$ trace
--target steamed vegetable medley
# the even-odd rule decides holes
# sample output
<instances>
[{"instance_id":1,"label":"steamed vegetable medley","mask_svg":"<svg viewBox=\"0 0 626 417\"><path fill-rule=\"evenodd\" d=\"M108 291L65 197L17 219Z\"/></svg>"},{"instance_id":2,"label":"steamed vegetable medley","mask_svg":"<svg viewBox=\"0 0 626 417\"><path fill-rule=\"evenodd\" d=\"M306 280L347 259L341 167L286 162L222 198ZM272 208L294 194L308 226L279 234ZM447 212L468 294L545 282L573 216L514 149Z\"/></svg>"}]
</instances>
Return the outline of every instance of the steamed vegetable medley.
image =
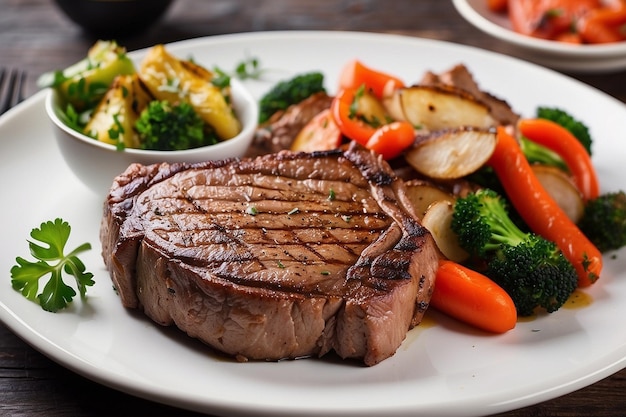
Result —
<instances>
[{"instance_id":1,"label":"steamed vegetable medley","mask_svg":"<svg viewBox=\"0 0 626 417\"><path fill-rule=\"evenodd\" d=\"M312 118L291 144L291 150L302 151L332 149L351 139L379 153L402 175L417 215L433 235L442 255L431 306L461 320L491 332L504 332L514 327L518 317L555 312L567 302L576 290L592 285L601 277L604 253L626 245L626 194L620 190L602 194L591 158L591 136L585 124L559 108L539 107L535 116L526 118L518 115L503 101L479 89L468 70L461 65L440 76L429 74L417 84L407 87L402 80L354 61L345 67L340 77L339 90L329 107ZM296 77L291 87L298 88Z\"/></svg>"},{"instance_id":2,"label":"steamed vegetable medley","mask_svg":"<svg viewBox=\"0 0 626 417\"><path fill-rule=\"evenodd\" d=\"M189 149L213 144L236 136L242 128L233 110L230 93L230 78L222 73L213 72L189 60L181 60L168 53L163 45L157 45L150 49L138 70L127 56L125 49L113 41L98 41L89 51L86 58L65 70L46 74L40 78L39 86L56 88L65 106L65 122L73 128L100 141L115 145L118 149L133 148L168 151Z\"/></svg>"}]
</instances>

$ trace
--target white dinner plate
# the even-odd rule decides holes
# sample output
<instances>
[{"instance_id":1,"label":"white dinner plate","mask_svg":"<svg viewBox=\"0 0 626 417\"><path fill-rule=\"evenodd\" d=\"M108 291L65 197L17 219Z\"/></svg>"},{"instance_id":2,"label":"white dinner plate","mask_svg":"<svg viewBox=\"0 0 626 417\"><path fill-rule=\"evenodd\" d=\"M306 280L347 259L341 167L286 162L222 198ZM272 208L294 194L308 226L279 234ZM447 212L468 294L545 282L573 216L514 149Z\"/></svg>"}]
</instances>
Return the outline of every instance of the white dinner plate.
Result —
<instances>
[{"instance_id":1,"label":"white dinner plate","mask_svg":"<svg viewBox=\"0 0 626 417\"><path fill-rule=\"evenodd\" d=\"M477 28L488 34L508 43L514 48L521 52L521 56L536 63L560 70L569 70L579 72L605 72L626 69L626 42L591 45L577 45L526 36L513 31L510 21L506 15L495 13L488 9L486 0L453 0L454 5L461 16Z\"/></svg>"},{"instance_id":2,"label":"white dinner plate","mask_svg":"<svg viewBox=\"0 0 626 417\"><path fill-rule=\"evenodd\" d=\"M60 364L94 381L134 395L184 408L219 415L313 416L330 415L353 416L474 416L501 412L541 402L580 389L626 367L626 335L622 323L626 313L626 253L606 257L603 275L598 283L584 292L593 300L586 308L566 309L529 321L521 321L515 329L503 335L487 335L430 311L425 325L412 330L394 356L373 367L327 359L306 359L273 363L236 363L214 355L203 345L171 328L160 328L141 314L123 309L101 260L98 235L103 196L94 195L73 176L60 156L44 111L44 93L38 93L0 118L1 167L3 203L0 209L5 227L0 235L1 261L0 319L20 337ZM368 65L400 76L408 83L418 80L426 70L443 71L460 62L468 65L481 87L506 100L520 113L532 116L537 105L558 106L587 122L595 139L594 156L604 192L624 188L626 151L623 141L626 136L626 106L601 92L544 68L485 51L442 42L393 35L335 32L269 32L218 36L170 44L167 49L179 57L191 57L205 66L229 69L248 57L256 57L267 71L263 80L246 82L258 97L276 82L299 73L321 69L326 75L326 86L333 93L341 67L350 59L358 58ZM73 226L68 248L90 241L94 248L83 257L88 269L95 274L96 285L88 290L88 301L75 300L69 310L49 314L11 288L9 271L17 255L29 258L27 240L31 229L59 216Z\"/></svg>"}]
</instances>

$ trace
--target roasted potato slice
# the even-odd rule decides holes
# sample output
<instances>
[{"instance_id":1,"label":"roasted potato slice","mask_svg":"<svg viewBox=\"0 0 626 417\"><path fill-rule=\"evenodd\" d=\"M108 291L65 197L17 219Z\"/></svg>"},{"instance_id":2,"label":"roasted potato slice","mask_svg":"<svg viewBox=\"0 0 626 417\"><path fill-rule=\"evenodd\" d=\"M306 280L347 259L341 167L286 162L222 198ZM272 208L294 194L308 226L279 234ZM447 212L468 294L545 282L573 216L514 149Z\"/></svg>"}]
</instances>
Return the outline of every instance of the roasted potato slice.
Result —
<instances>
[{"instance_id":1,"label":"roasted potato slice","mask_svg":"<svg viewBox=\"0 0 626 417\"><path fill-rule=\"evenodd\" d=\"M289 150L296 152L308 152L329 150L336 149L340 146L342 138L341 131L334 121L331 114L330 109L324 109L306 124L293 141Z\"/></svg>"},{"instance_id":2,"label":"roasted potato slice","mask_svg":"<svg viewBox=\"0 0 626 417\"><path fill-rule=\"evenodd\" d=\"M370 124L374 126L384 124L391 120L383 104L370 91L365 90L361 93L357 94L355 98L357 103L358 112L359 116L366 120Z\"/></svg>"},{"instance_id":3,"label":"roasted potato slice","mask_svg":"<svg viewBox=\"0 0 626 417\"><path fill-rule=\"evenodd\" d=\"M400 89L395 92L398 97L387 99L386 104L392 116L399 119L408 121L415 126L431 131L468 126L487 128L498 125L491 115L489 106L478 100L463 90L451 87L417 85L411 87Z\"/></svg>"},{"instance_id":4,"label":"roasted potato slice","mask_svg":"<svg viewBox=\"0 0 626 417\"><path fill-rule=\"evenodd\" d=\"M392 120L407 120L404 114L402 104L400 91L396 90L394 93L388 96L384 97L381 102L384 107L386 112Z\"/></svg>"},{"instance_id":5,"label":"roasted potato slice","mask_svg":"<svg viewBox=\"0 0 626 417\"><path fill-rule=\"evenodd\" d=\"M151 48L141 64L140 73L142 79L155 98L175 103L182 101L188 102L205 122L214 128L218 136L224 140L236 136L241 130L241 124L234 113L233 109L226 97L218 87L207 81L207 73L196 68L190 67L189 63L185 64L167 52L163 45L157 45Z\"/></svg>"},{"instance_id":6,"label":"roasted potato slice","mask_svg":"<svg viewBox=\"0 0 626 417\"><path fill-rule=\"evenodd\" d=\"M138 148L140 144L133 127L142 110L152 98L136 74L131 75L121 75L117 76L103 98L98 105L84 130L86 134L104 142L116 145L121 145L130 148Z\"/></svg>"},{"instance_id":7,"label":"roasted potato slice","mask_svg":"<svg viewBox=\"0 0 626 417\"><path fill-rule=\"evenodd\" d=\"M430 205L422 220L422 225L430 231L438 247L445 257L456 262L462 262L470 256L459 244L458 237L451 227L452 218L454 206L454 201L440 200Z\"/></svg>"},{"instance_id":8,"label":"roasted potato slice","mask_svg":"<svg viewBox=\"0 0 626 417\"><path fill-rule=\"evenodd\" d=\"M418 216L422 218L432 204L441 201L447 201L452 203L456 200L453 195L437 185L425 180L414 179L405 182L407 195L413 205Z\"/></svg>"},{"instance_id":9,"label":"roasted potato slice","mask_svg":"<svg viewBox=\"0 0 626 417\"><path fill-rule=\"evenodd\" d=\"M496 131L492 129L480 129L472 127L463 127L459 128L437 131L420 138L415 145L405 153L405 159L417 172L434 179L455 179L463 177L474 172L484 165L494 152L497 142Z\"/></svg>"},{"instance_id":10,"label":"roasted potato slice","mask_svg":"<svg viewBox=\"0 0 626 417\"><path fill-rule=\"evenodd\" d=\"M558 168L550 166L536 164L531 166L533 171L547 192L574 223L578 223L584 212L584 202L581 193L567 174Z\"/></svg>"},{"instance_id":11,"label":"roasted potato slice","mask_svg":"<svg viewBox=\"0 0 626 417\"><path fill-rule=\"evenodd\" d=\"M204 67L199 65L194 62L187 60L180 60L182 67L189 71L198 77L208 82L212 80L214 76L213 72L209 71Z\"/></svg>"}]
</instances>

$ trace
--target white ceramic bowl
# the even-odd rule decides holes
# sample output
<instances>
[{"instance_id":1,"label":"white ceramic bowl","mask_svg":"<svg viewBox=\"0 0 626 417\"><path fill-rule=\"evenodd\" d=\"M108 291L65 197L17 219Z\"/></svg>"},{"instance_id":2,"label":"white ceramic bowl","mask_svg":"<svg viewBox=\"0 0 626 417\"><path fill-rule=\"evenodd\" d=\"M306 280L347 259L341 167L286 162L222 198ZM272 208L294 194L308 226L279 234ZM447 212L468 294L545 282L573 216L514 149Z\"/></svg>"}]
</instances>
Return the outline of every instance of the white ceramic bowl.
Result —
<instances>
[{"instance_id":1,"label":"white ceramic bowl","mask_svg":"<svg viewBox=\"0 0 626 417\"><path fill-rule=\"evenodd\" d=\"M626 42L592 45L578 45L530 37L518 33L512 30L510 22L506 16L495 13L488 9L486 0L453 0L453 4L461 16L474 26L486 33L508 43L519 52L519 56L528 60L554 69L578 72L604 72L620 70L626 68Z\"/></svg>"},{"instance_id":2,"label":"white ceramic bowl","mask_svg":"<svg viewBox=\"0 0 626 417\"><path fill-rule=\"evenodd\" d=\"M62 110L59 104L59 97L56 91L51 88L48 92L45 102L46 112L52 123L55 136L60 150L67 164L78 178L94 192L104 197L110 188L115 177L122 172L132 163L136 162L144 165L163 162L187 162L191 163L243 156L250 145L258 122L258 104L242 83L235 79L231 80L233 106L237 116L242 124L242 131L235 137L217 144L193 149L177 151L161 151L134 149L127 148L123 151L118 151L114 145L101 142L74 130L65 124L60 117Z\"/></svg>"}]
</instances>

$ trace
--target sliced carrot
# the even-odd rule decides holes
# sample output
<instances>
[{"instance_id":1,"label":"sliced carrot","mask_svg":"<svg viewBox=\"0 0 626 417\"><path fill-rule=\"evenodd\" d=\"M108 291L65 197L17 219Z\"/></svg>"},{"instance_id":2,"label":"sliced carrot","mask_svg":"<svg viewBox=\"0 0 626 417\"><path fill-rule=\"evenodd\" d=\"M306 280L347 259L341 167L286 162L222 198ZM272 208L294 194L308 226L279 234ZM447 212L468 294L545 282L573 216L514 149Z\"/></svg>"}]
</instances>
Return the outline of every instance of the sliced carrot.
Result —
<instances>
[{"instance_id":1,"label":"sliced carrot","mask_svg":"<svg viewBox=\"0 0 626 417\"><path fill-rule=\"evenodd\" d=\"M448 315L473 326L494 333L503 333L515 327L517 320L517 314L515 306L511 298L500 286L484 275L452 261L443 259L439 261L439 266L436 276L435 287L430 303L434 308Z\"/></svg>"},{"instance_id":2,"label":"sliced carrot","mask_svg":"<svg viewBox=\"0 0 626 417\"><path fill-rule=\"evenodd\" d=\"M600 252L578 228L545 190L533 172L518 143L503 127L498 127L498 143L489 163L494 170L508 197L514 207L532 231L555 243L577 271L579 287L585 287L591 285L599 278L602 268L602 256Z\"/></svg>"}]
</instances>

